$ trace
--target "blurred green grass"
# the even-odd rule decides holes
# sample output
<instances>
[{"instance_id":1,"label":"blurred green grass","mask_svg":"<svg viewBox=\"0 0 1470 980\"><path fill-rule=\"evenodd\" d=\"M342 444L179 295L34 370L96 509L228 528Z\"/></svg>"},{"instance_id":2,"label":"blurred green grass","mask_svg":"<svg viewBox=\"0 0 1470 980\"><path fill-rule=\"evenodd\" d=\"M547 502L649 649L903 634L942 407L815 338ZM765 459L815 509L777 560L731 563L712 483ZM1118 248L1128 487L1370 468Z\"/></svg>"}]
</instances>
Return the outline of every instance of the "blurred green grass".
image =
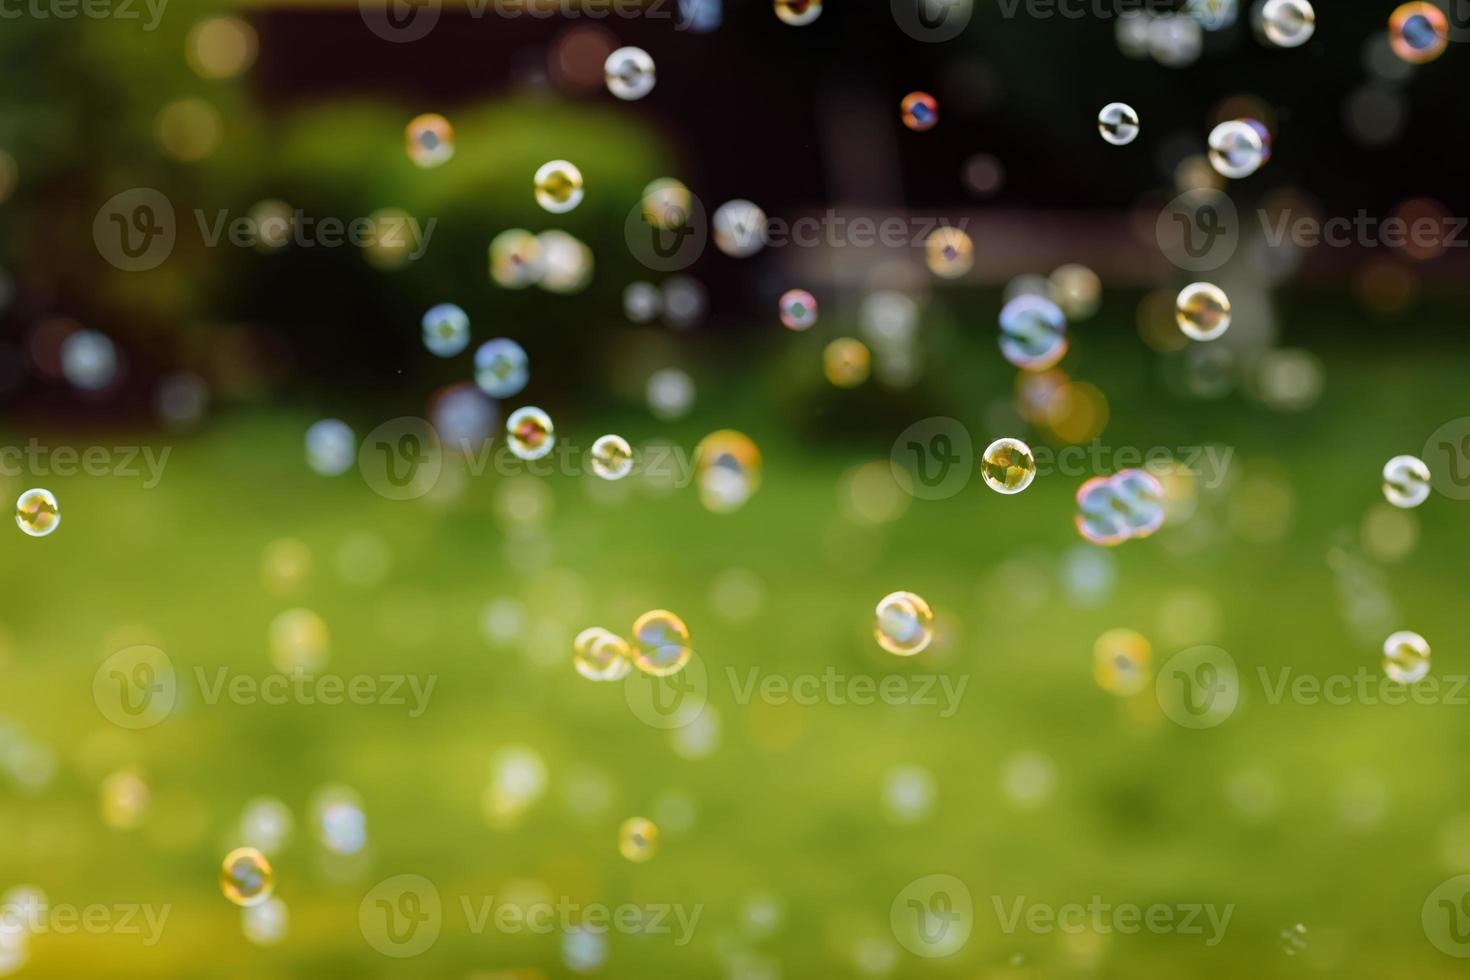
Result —
<instances>
[{"instance_id":1,"label":"blurred green grass","mask_svg":"<svg viewBox=\"0 0 1470 980\"><path fill-rule=\"evenodd\" d=\"M583 447L606 429L691 447L704 431L737 423L765 453L763 488L735 515L709 515L691 490L600 501L576 478L550 477L549 558L527 569L496 508L504 477L476 477L452 505L384 501L354 473L325 480L302 465L300 436L311 419L292 408L227 412L202 435L177 441L156 490L126 478L43 480L62 501L63 527L49 539L8 538L4 624L12 635L0 714L56 753L55 779L39 792L0 782L0 885L37 884L53 903L145 902L172 906L162 942L150 949L129 936L35 936L25 976L77 977L105 961L114 977L464 977L474 970L522 968L563 976L558 936L468 934L457 898L499 895L526 878L576 902L677 902L704 906L693 943L611 934L604 976L722 975L733 950L772 958L786 976L851 975L856 938L888 932L888 904L909 881L932 872L960 876L976 900L976 930L960 955L927 963L898 948L895 975L1176 977L1315 972L1344 977L1452 977L1459 968L1426 941L1418 920L1425 895L1459 868L1445 857L1444 827L1470 810L1470 782L1453 761L1466 724L1462 706L1268 705L1256 668L1322 675L1377 667L1376 650L1345 627L1325 551L1377 501L1380 465L1460 413L1464 357L1420 346L1384 359L1356 344L1320 348L1329 379L1321 404L1301 417L1280 417L1236 398L1209 405L1168 399L1116 316L1084 325L1073 371L1110 393L1109 445L1229 444L1240 474L1271 472L1291 489L1290 525L1280 539L1250 543L1228 529L1230 497L1200 507L1218 533L1194 553L1170 545L1180 527L1116 550L1117 590L1100 606L1073 603L1053 575L1060 555L1079 544L1070 522L1077 479L1042 479L1017 498L999 498L975 481L955 499L914 502L895 523L862 529L837 515L837 479L854 463L884 458L906 420L823 436L790 421L817 406L835 417L874 393L789 396L699 367L700 407L688 421L658 426L628 405L566 410L558 431ZM190 690L195 667L265 674L270 618L295 604L318 610L333 630L332 674L435 674L433 701L420 719L392 706L182 704L165 724L135 734L111 728L91 701L91 676L107 653L149 636L171 656ZM1092 682L1092 641L1120 625L1158 637L1160 604L1184 587L1209 591L1220 605L1219 643L1247 675L1243 707L1219 729L1187 732L1162 718L1148 693L1124 702ZM625 630L638 611L658 605L683 614L707 667L724 735L711 758L688 761L628 711L619 687L588 684L570 669L570 637L587 624ZM1419 548L1385 572L1405 622L1431 640L1436 674L1463 673L1464 504L1435 495L1417 512ZM291 935L270 950L247 945L214 877L242 805L261 793L285 799L298 818L294 844L276 860L277 892L291 908ZM1086 939L1001 932L991 900L1086 904L1096 894L1108 902L1234 904L1225 942L1208 949L1200 936L1113 935ZM828 665L847 675L939 671L969 680L954 718L930 706L736 704L724 670L819 674ZM357 930L357 906L373 883L400 872L430 877L447 903L444 933L428 954L399 963L373 953ZM909 664L880 657L866 633L873 603L895 588L921 593L956 627L947 651ZM354 881L332 879L306 826L308 797L325 783L346 783L364 796L371 854ZM960 381L939 406L986 439L984 406L1009 390L988 343L940 324L934 335ZM529 745L547 762L549 790L515 830L487 826L479 800L496 750ZM617 825L674 788L696 801L697 821L644 866L616 854ZM129 762L144 768L155 797L143 828L107 830L96 806L99 777ZM933 772L938 798L924 822L898 827L884 814L884 775L905 763ZM1007 760L1028 749L1047 754L1057 768L1057 793L1037 810L1018 810L998 784ZM287 536L310 547L315 569L299 595L277 598L262 590L261 550ZM709 583L732 566L755 570L768 588L762 615L742 625L718 616ZM335 563L342 541L366 531L381 538L393 558L386 581L367 590L346 585ZM526 603L531 638L505 649L487 644L479 624L484 605L500 595ZM742 931L741 903L762 890L780 897L786 916L776 936L753 940ZM615 787L605 811L578 814L562 799L565 780L591 770ZM1385 792L1380 818L1352 821L1343 797L1365 779ZM1231 783L1242 776L1268 786L1276 802L1254 817L1232 804ZM1038 606L1020 604L1007 576L1034 565L1053 577ZM771 374L812 361L820 341L801 337ZM1302 921L1309 948L1288 960L1277 935ZM68 444L123 444L118 436L70 436ZM1175 652L1156 641L1155 664Z\"/></svg>"}]
</instances>

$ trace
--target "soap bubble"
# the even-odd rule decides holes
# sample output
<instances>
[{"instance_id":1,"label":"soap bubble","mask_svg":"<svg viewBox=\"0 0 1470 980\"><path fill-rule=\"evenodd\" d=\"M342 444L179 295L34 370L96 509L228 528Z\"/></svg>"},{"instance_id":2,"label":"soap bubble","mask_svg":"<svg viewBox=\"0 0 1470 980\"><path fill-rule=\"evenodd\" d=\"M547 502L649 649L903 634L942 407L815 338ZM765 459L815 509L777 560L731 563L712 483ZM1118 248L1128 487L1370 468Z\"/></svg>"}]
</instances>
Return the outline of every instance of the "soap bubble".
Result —
<instances>
[{"instance_id":1,"label":"soap bubble","mask_svg":"<svg viewBox=\"0 0 1470 980\"><path fill-rule=\"evenodd\" d=\"M926 650L934 636L934 615L927 602L915 593L901 591L888 594L878 604L875 611L874 636L880 647L890 653L900 656L914 656Z\"/></svg>"},{"instance_id":2,"label":"soap bubble","mask_svg":"<svg viewBox=\"0 0 1470 980\"><path fill-rule=\"evenodd\" d=\"M1138 115L1132 107L1124 103L1114 102L1106 105L1100 110L1097 121L1099 132L1106 141L1116 146L1127 145L1135 140L1140 130Z\"/></svg>"},{"instance_id":3,"label":"soap bubble","mask_svg":"<svg viewBox=\"0 0 1470 980\"><path fill-rule=\"evenodd\" d=\"M938 122L938 109L937 100L930 94L920 91L914 91L905 96L901 103L901 118L905 126L915 131L924 131L932 128Z\"/></svg>"},{"instance_id":4,"label":"soap bubble","mask_svg":"<svg viewBox=\"0 0 1470 980\"><path fill-rule=\"evenodd\" d=\"M767 233L767 216L758 206L748 200L736 199L723 204L713 213L712 224L715 244L720 251L732 257L744 258L755 254L765 245Z\"/></svg>"},{"instance_id":5,"label":"soap bubble","mask_svg":"<svg viewBox=\"0 0 1470 980\"><path fill-rule=\"evenodd\" d=\"M542 165L536 172L533 181L536 201L544 210L556 214L566 213L577 207L584 195L582 174L576 166L565 160L554 160Z\"/></svg>"},{"instance_id":6,"label":"soap bubble","mask_svg":"<svg viewBox=\"0 0 1470 980\"><path fill-rule=\"evenodd\" d=\"M1312 5L1306 0L1267 0L1260 12L1261 30L1270 42L1280 47L1289 48L1300 46L1312 37L1315 29L1315 15Z\"/></svg>"},{"instance_id":7,"label":"soap bubble","mask_svg":"<svg viewBox=\"0 0 1470 980\"><path fill-rule=\"evenodd\" d=\"M1431 475L1428 467L1420 458L1401 454L1389 460L1383 468L1383 492L1388 502L1399 508L1409 509L1419 506L1428 498L1431 486Z\"/></svg>"},{"instance_id":8,"label":"soap bubble","mask_svg":"<svg viewBox=\"0 0 1470 980\"><path fill-rule=\"evenodd\" d=\"M1001 352L1009 362L1027 371L1043 371L1055 365L1066 354L1065 318L1060 308L1048 298L1023 293L1006 303L999 316Z\"/></svg>"},{"instance_id":9,"label":"soap bubble","mask_svg":"<svg viewBox=\"0 0 1470 980\"><path fill-rule=\"evenodd\" d=\"M357 447L355 434L349 426L340 420L330 418L317 421L308 428L305 437L305 444L308 466L319 475L328 476L340 475L353 467L357 459Z\"/></svg>"},{"instance_id":10,"label":"soap bubble","mask_svg":"<svg viewBox=\"0 0 1470 980\"><path fill-rule=\"evenodd\" d=\"M453 128L441 114L424 114L416 117L409 122L405 130L406 149L409 157L419 167L430 168L442 165L452 158L455 149Z\"/></svg>"},{"instance_id":11,"label":"soap bubble","mask_svg":"<svg viewBox=\"0 0 1470 980\"><path fill-rule=\"evenodd\" d=\"M463 351L470 342L470 321L464 309L452 303L441 303L430 308L424 315L421 322L423 343L431 353L444 358L452 357Z\"/></svg>"},{"instance_id":12,"label":"soap bubble","mask_svg":"<svg viewBox=\"0 0 1470 980\"><path fill-rule=\"evenodd\" d=\"M542 409L532 406L526 406L517 410L507 419L506 430L510 451L521 460L531 461L542 458L551 452L555 443L554 426L550 417Z\"/></svg>"},{"instance_id":13,"label":"soap bubble","mask_svg":"<svg viewBox=\"0 0 1470 980\"><path fill-rule=\"evenodd\" d=\"M1023 442L1013 438L1001 438L991 443L984 452L981 459L981 473L985 483L999 494L1018 494L1029 486L1036 476L1036 462L1030 447Z\"/></svg>"},{"instance_id":14,"label":"soap bubble","mask_svg":"<svg viewBox=\"0 0 1470 980\"><path fill-rule=\"evenodd\" d=\"M822 0L774 0L774 10L777 16L783 23L793 26L802 26L812 23L822 14Z\"/></svg>"},{"instance_id":15,"label":"soap bubble","mask_svg":"<svg viewBox=\"0 0 1470 980\"><path fill-rule=\"evenodd\" d=\"M965 275L973 266L974 249L971 237L961 228L943 225L930 232L925 241L926 263L931 272L940 277L950 279Z\"/></svg>"},{"instance_id":16,"label":"soap bubble","mask_svg":"<svg viewBox=\"0 0 1470 980\"><path fill-rule=\"evenodd\" d=\"M829 382L838 388L854 388L864 383L869 377L871 366L871 352L862 342L852 338L836 338L825 347L823 355L824 375Z\"/></svg>"},{"instance_id":17,"label":"soap bubble","mask_svg":"<svg viewBox=\"0 0 1470 980\"><path fill-rule=\"evenodd\" d=\"M523 390L529 379L529 360L525 350L516 342L507 338L497 338L482 344L475 352L475 380L478 387L492 398L509 398Z\"/></svg>"},{"instance_id":18,"label":"soap bubble","mask_svg":"<svg viewBox=\"0 0 1470 980\"><path fill-rule=\"evenodd\" d=\"M604 64L605 81L608 89L613 95L622 100L639 100L654 89L656 78L656 68L652 57L642 49L631 45L614 50L607 58Z\"/></svg>"},{"instance_id":19,"label":"soap bubble","mask_svg":"<svg viewBox=\"0 0 1470 980\"><path fill-rule=\"evenodd\" d=\"M616 434L607 434L598 438L591 447L591 466L594 473L604 480L615 481L626 477L632 470L634 461L632 449L626 440Z\"/></svg>"},{"instance_id":20,"label":"soap bubble","mask_svg":"<svg viewBox=\"0 0 1470 980\"><path fill-rule=\"evenodd\" d=\"M1209 151L1208 158L1215 170L1223 176L1234 179L1244 178L1255 172L1265 161L1267 153L1260 131L1245 120L1237 119L1220 123L1211 132L1208 139Z\"/></svg>"},{"instance_id":21,"label":"soap bubble","mask_svg":"<svg viewBox=\"0 0 1470 980\"><path fill-rule=\"evenodd\" d=\"M627 641L600 627L593 627L580 632L574 642L574 665L578 673L586 679L596 681L615 681L621 679L631 671L630 649Z\"/></svg>"},{"instance_id":22,"label":"soap bubble","mask_svg":"<svg viewBox=\"0 0 1470 980\"><path fill-rule=\"evenodd\" d=\"M659 832L658 827L650 821L641 817L633 817L623 822L619 829L618 849L623 857L634 863L643 863L653 858L658 851Z\"/></svg>"},{"instance_id":23,"label":"soap bubble","mask_svg":"<svg viewBox=\"0 0 1470 980\"><path fill-rule=\"evenodd\" d=\"M1390 679L1400 683L1415 683L1429 673L1431 651L1425 639L1417 633L1410 631L1398 631L1386 638L1383 645L1383 669Z\"/></svg>"},{"instance_id":24,"label":"soap bubble","mask_svg":"<svg viewBox=\"0 0 1470 980\"><path fill-rule=\"evenodd\" d=\"M780 319L783 325L792 330L801 331L808 329L816 323L818 315L817 302L809 291L793 288L782 295L778 306Z\"/></svg>"},{"instance_id":25,"label":"soap bubble","mask_svg":"<svg viewBox=\"0 0 1470 980\"><path fill-rule=\"evenodd\" d=\"M246 907L262 904L269 899L273 888L273 872L269 862L257 849L242 846L228 853L222 863L220 874L220 884L223 893L228 900L239 906Z\"/></svg>"},{"instance_id":26,"label":"soap bubble","mask_svg":"<svg viewBox=\"0 0 1470 980\"><path fill-rule=\"evenodd\" d=\"M632 628L633 662L641 670L654 676L669 676L677 673L685 667L692 655L688 628L681 618L668 610L653 610L645 613L636 620Z\"/></svg>"},{"instance_id":27,"label":"soap bubble","mask_svg":"<svg viewBox=\"0 0 1470 980\"><path fill-rule=\"evenodd\" d=\"M41 537L49 535L56 530L60 522L60 515L57 500L51 492L43 488L35 488L24 491L19 497L16 506L16 522L22 531L31 537Z\"/></svg>"},{"instance_id":28,"label":"soap bubble","mask_svg":"<svg viewBox=\"0 0 1470 980\"><path fill-rule=\"evenodd\" d=\"M1185 287L1178 295L1176 302L1176 321L1182 332L1196 341L1211 341L1226 333L1231 321L1231 307L1228 297L1219 287L1207 282L1196 282Z\"/></svg>"},{"instance_id":29,"label":"soap bubble","mask_svg":"<svg viewBox=\"0 0 1470 980\"><path fill-rule=\"evenodd\" d=\"M1389 39L1393 52L1404 61L1413 64L1427 63L1439 57L1447 47L1449 36L1449 25L1444 13L1434 4L1426 2L1410 2L1402 5L1393 12L1389 21Z\"/></svg>"}]
</instances>

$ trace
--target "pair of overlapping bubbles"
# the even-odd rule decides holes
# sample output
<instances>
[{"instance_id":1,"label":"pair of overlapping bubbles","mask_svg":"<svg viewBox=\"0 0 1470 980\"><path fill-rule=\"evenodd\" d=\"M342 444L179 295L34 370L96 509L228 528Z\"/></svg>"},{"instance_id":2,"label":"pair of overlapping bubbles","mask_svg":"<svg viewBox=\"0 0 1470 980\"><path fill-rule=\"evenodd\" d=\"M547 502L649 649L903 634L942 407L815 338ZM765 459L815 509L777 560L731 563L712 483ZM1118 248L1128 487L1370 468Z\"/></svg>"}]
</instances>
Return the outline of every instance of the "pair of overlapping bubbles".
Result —
<instances>
[{"instance_id":1,"label":"pair of overlapping bubbles","mask_svg":"<svg viewBox=\"0 0 1470 980\"><path fill-rule=\"evenodd\" d=\"M633 667L653 676L670 676L682 670L693 655L688 627L680 617L670 611L661 609L646 612L634 622L631 632L631 642L601 627L593 627L583 630L574 640L574 667L583 677L595 681L617 681L627 676Z\"/></svg>"},{"instance_id":2,"label":"pair of overlapping bubbles","mask_svg":"<svg viewBox=\"0 0 1470 980\"><path fill-rule=\"evenodd\" d=\"M1085 482L1076 493L1078 512L1075 517L1075 524L1081 536L1093 543L1106 546L1115 546L1131 539L1148 537L1160 529L1165 519L1163 484L1154 476L1144 469L1126 469L1107 477L1096 477Z\"/></svg>"}]
</instances>

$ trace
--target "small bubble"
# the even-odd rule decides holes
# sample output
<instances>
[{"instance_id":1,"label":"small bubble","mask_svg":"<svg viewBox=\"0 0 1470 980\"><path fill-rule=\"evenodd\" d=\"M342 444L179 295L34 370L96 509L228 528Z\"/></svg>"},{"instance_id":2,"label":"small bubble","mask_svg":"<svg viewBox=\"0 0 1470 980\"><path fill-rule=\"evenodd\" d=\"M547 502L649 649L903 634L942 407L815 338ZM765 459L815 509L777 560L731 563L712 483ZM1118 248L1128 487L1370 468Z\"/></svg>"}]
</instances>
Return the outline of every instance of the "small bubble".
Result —
<instances>
[{"instance_id":1,"label":"small bubble","mask_svg":"<svg viewBox=\"0 0 1470 980\"><path fill-rule=\"evenodd\" d=\"M1140 130L1139 118L1135 110L1125 103L1115 102L1105 105L1099 112L1097 123L1100 134L1108 143L1118 146L1127 145L1135 140Z\"/></svg>"},{"instance_id":2,"label":"small bubble","mask_svg":"<svg viewBox=\"0 0 1470 980\"><path fill-rule=\"evenodd\" d=\"M905 96L901 103L901 119L906 127L915 131L925 131L934 127L938 121L938 109L937 100L927 92L915 91Z\"/></svg>"},{"instance_id":3,"label":"small bubble","mask_svg":"<svg viewBox=\"0 0 1470 980\"><path fill-rule=\"evenodd\" d=\"M622 100L638 100L649 94L655 86L656 72L654 60L646 51L638 47L628 46L613 51L607 58L604 64L605 85L613 95Z\"/></svg>"},{"instance_id":4,"label":"small bubble","mask_svg":"<svg viewBox=\"0 0 1470 980\"><path fill-rule=\"evenodd\" d=\"M454 154L454 133L451 124L441 114L422 114L411 120L404 129L407 155L420 168L434 168L447 162Z\"/></svg>"},{"instance_id":5,"label":"small bubble","mask_svg":"<svg viewBox=\"0 0 1470 980\"><path fill-rule=\"evenodd\" d=\"M35 488L24 491L19 497L16 506L16 521L19 528L28 535L34 537L47 536L56 530L60 522L60 515L57 500L51 492L43 488Z\"/></svg>"},{"instance_id":6,"label":"small bubble","mask_svg":"<svg viewBox=\"0 0 1470 980\"><path fill-rule=\"evenodd\" d=\"M633 662L641 671L656 676L669 676L677 673L685 667L693 654L688 627L680 617L668 610L652 610L639 617L632 626Z\"/></svg>"},{"instance_id":7,"label":"small bubble","mask_svg":"<svg viewBox=\"0 0 1470 980\"><path fill-rule=\"evenodd\" d=\"M924 651L934 638L934 614L926 601L915 593L899 591L885 596L878 604L875 611L874 637L881 648L890 653L900 656L914 656Z\"/></svg>"},{"instance_id":8,"label":"small bubble","mask_svg":"<svg viewBox=\"0 0 1470 980\"><path fill-rule=\"evenodd\" d=\"M520 459L530 461L542 458L551 452L555 443L554 427L551 419L542 409L532 406L526 406L517 410L507 419L506 430L509 447L512 453Z\"/></svg>"},{"instance_id":9,"label":"small bubble","mask_svg":"<svg viewBox=\"0 0 1470 980\"><path fill-rule=\"evenodd\" d=\"M591 466L594 473L602 479L612 481L621 480L631 472L634 460L632 450L627 441L620 436L613 434L607 434L598 438L591 447Z\"/></svg>"},{"instance_id":10,"label":"small bubble","mask_svg":"<svg viewBox=\"0 0 1470 980\"><path fill-rule=\"evenodd\" d=\"M1391 680L1406 684L1415 683L1427 675L1430 668L1430 648L1423 636L1411 631L1398 631L1386 638L1383 645L1383 670Z\"/></svg>"},{"instance_id":11,"label":"small bubble","mask_svg":"<svg viewBox=\"0 0 1470 980\"><path fill-rule=\"evenodd\" d=\"M817 322L818 314L817 302L810 292L800 289L792 289L782 294L778 306L780 319L783 325L792 330L799 331L807 330Z\"/></svg>"},{"instance_id":12,"label":"small bubble","mask_svg":"<svg viewBox=\"0 0 1470 980\"><path fill-rule=\"evenodd\" d=\"M220 875L220 883L223 894L230 901L239 906L248 907L261 904L269 899L273 888L273 873L270 863L258 850L247 846L230 851L223 860Z\"/></svg>"},{"instance_id":13,"label":"small bubble","mask_svg":"<svg viewBox=\"0 0 1470 980\"><path fill-rule=\"evenodd\" d=\"M443 303L430 308L424 315L421 322L423 343L430 352L442 358L452 357L463 351L470 341L470 321L463 308L451 303Z\"/></svg>"},{"instance_id":14,"label":"small bubble","mask_svg":"<svg viewBox=\"0 0 1470 980\"><path fill-rule=\"evenodd\" d=\"M536 201L544 210L556 214L566 213L577 207L584 195L582 174L576 166L565 160L554 160L542 165L534 175L534 188Z\"/></svg>"},{"instance_id":15,"label":"small bubble","mask_svg":"<svg viewBox=\"0 0 1470 980\"><path fill-rule=\"evenodd\" d=\"M1009 495L1019 493L1029 487L1036 475L1036 464L1031 448L1021 441L1013 438L1001 438L990 444L981 457L981 474L986 484L998 493Z\"/></svg>"},{"instance_id":16,"label":"small bubble","mask_svg":"<svg viewBox=\"0 0 1470 980\"><path fill-rule=\"evenodd\" d=\"M1231 306L1228 297L1219 287L1207 282L1196 282L1185 287L1178 295L1176 302L1176 322L1184 334L1197 341L1209 341L1220 337L1229 328L1231 320Z\"/></svg>"},{"instance_id":17,"label":"small bubble","mask_svg":"<svg viewBox=\"0 0 1470 980\"><path fill-rule=\"evenodd\" d=\"M618 844L619 851L624 858L635 863L644 863L653 858L658 851L659 829L655 824L645 818L635 817L626 820L620 825Z\"/></svg>"}]
</instances>

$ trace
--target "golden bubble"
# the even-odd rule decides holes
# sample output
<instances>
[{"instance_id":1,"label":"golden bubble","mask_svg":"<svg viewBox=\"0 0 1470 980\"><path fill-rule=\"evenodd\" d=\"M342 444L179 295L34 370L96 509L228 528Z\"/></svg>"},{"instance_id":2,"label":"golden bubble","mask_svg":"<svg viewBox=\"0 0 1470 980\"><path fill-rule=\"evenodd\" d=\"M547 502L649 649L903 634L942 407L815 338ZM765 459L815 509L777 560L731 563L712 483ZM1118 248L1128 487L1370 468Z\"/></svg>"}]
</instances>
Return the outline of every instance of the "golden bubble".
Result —
<instances>
[{"instance_id":1,"label":"golden bubble","mask_svg":"<svg viewBox=\"0 0 1470 980\"><path fill-rule=\"evenodd\" d=\"M273 889L273 873L270 863L260 851L249 847L240 847L229 852L222 863L220 874L220 884L223 893L228 900L237 905L247 907L261 904L269 898Z\"/></svg>"},{"instance_id":2,"label":"golden bubble","mask_svg":"<svg viewBox=\"0 0 1470 980\"><path fill-rule=\"evenodd\" d=\"M825 377L832 385L842 388L853 388L862 384L868 379L871 366L871 352L861 341L845 337L832 340L824 349L823 360Z\"/></svg>"},{"instance_id":3,"label":"golden bubble","mask_svg":"<svg viewBox=\"0 0 1470 980\"><path fill-rule=\"evenodd\" d=\"M1104 691L1121 696L1131 696L1143 690L1152 680L1151 664L1152 658L1151 644L1141 634L1129 629L1113 629L1102 634L1093 645L1094 680Z\"/></svg>"},{"instance_id":4,"label":"golden bubble","mask_svg":"<svg viewBox=\"0 0 1470 980\"><path fill-rule=\"evenodd\" d=\"M913 592L892 592L879 601L875 611L874 637L881 648L890 653L900 656L914 656L926 649L934 638L934 614L926 601Z\"/></svg>"},{"instance_id":5,"label":"golden bubble","mask_svg":"<svg viewBox=\"0 0 1470 980\"><path fill-rule=\"evenodd\" d=\"M167 155L180 162L195 162L210 156L217 148L223 132L223 120L218 110L208 102L197 98L183 98L169 103L161 109L155 119L154 132L160 146Z\"/></svg>"},{"instance_id":6,"label":"golden bubble","mask_svg":"<svg viewBox=\"0 0 1470 980\"><path fill-rule=\"evenodd\" d=\"M219 16L200 21L191 28L186 39L186 57L192 70L203 79L222 79L236 77L250 68L257 56L258 40L255 30L248 22L233 16Z\"/></svg>"},{"instance_id":7,"label":"golden bubble","mask_svg":"<svg viewBox=\"0 0 1470 980\"><path fill-rule=\"evenodd\" d=\"M618 843L619 851L624 858L635 863L645 863L657 854L660 833L657 826L646 818L634 817L626 820L620 825Z\"/></svg>"}]
</instances>

